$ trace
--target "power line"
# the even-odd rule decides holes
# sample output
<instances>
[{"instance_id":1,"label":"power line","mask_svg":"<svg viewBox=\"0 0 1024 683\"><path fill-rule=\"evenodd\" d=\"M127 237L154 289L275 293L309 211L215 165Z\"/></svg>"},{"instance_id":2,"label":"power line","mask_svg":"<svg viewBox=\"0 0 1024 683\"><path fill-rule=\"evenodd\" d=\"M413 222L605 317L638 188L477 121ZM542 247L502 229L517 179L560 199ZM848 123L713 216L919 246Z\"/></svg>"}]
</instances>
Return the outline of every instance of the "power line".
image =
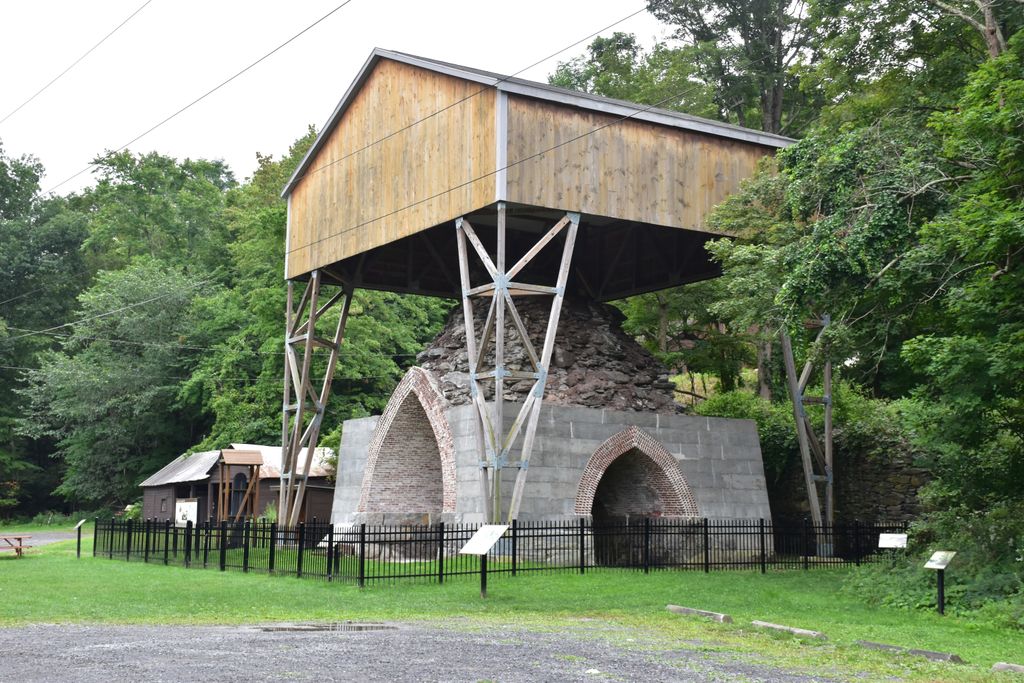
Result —
<instances>
[{"instance_id":1,"label":"power line","mask_svg":"<svg viewBox=\"0 0 1024 683\"><path fill-rule=\"evenodd\" d=\"M306 170L303 174L294 180L298 181L310 175L321 171L344 160L369 149L409 129L459 105L515 77L604 32L646 11L646 5L624 17L598 30L593 32L563 48L509 75L501 77L495 84L482 87L473 93L412 122L362 147L315 168Z\"/></svg>"},{"instance_id":2,"label":"power line","mask_svg":"<svg viewBox=\"0 0 1024 683\"><path fill-rule=\"evenodd\" d=\"M678 92L626 115L618 118L525 157L480 175L424 198L339 231L327 234L305 245L288 250L288 254L304 249L310 248L319 243L350 231L355 230L424 203L428 202L519 165L589 136L658 107L672 100L680 99L686 95L703 87L698 85ZM752 64L770 58L770 54L764 58L750 62Z\"/></svg>"},{"instance_id":3,"label":"power line","mask_svg":"<svg viewBox=\"0 0 1024 683\"><path fill-rule=\"evenodd\" d=\"M65 334L15 327L9 327L9 329L37 334L44 334L63 339L80 339L94 341L100 341L117 344L137 346L175 348L189 350L222 352L220 351L228 351L258 356L285 356L286 352L263 351L252 349L240 349L228 347L211 347L181 344L173 342L154 342L90 336L74 334ZM392 359L415 357L419 353L407 353L403 354L387 354L383 356ZM339 358L352 357L352 354L339 354Z\"/></svg>"},{"instance_id":4,"label":"power line","mask_svg":"<svg viewBox=\"0 0 1024 683\"><path fill-rule=\"evenodd\" d=\"M0 302L0 306L9 303L36 293L44 290L44 287L39 287L19 295L10 298ZM8 328L11 329L17 329L15 328Z\"/></svg>"},{"instance_id":5,"label":"power line","mask_svg":"<svg viewBox=\"0 0 1024 683\"><path fill-rule=\"evenodd\" d=\"M614 120L511 163L487 172L424 198L339 231L325 235L307 244L288 250L289 255L302 249L308 249L319 243L332 238L402 212L408 209L433 200L514 167L589 136L661 105L671 100L679 98L692 90L688 90L672 95L625 116L620 117Z\"/></svg>"},{"instance_id":6,"label":"power line","mask_svg":"<svg viewBox=\"0 0 1024 683\"><path fill-rule=\"evenodd\" d=\"M178 294L180 292L169 292L164 294L131 304L91 316L74 321L41 330L35 330L16 336L7 338L3 340L9 342L13 341L37 334L46 334L62 328L68 327L104 317ZM215 278L210 278L197 282L187 288L194 289L210 282Z\"/></svg>"},{"instance_id":7,"label":"power line","mask_svg":"<svg viewBox=\"0 0 1024 683\"><path fill-rule=\"evenodd\" d=\"M152 0L147 0L145 2L95 44L36 92L1 119L0 124L2 124L41 94L67 73L100 46L152 2Z\"/></svg>"},{"instance_id":8,"label":"power line","mask_svg":"<svg viewBox=\"0 0 1024 683\"><path fill-rule=\"evenodd\" d=\"M349 4L353 0L345 0L331 10L273 49L203 94L111 152L109 152L104 156L108 157L123 150L175 118L233 81L270 57L297 39ZM79 171L47 190L46 194L50 193L84 173L98 164L100 162L92 162Z\"/></svg>"},{"instance_id":9,"label":"power line","mask_svg":"<svg viewBox=\"0 0 1024 683\"><path fill-rule=\"evenodd\" d=\"M270 382L276 384L283 384L284 379L270 379L263 377L223 378L214 376L206 377L192 375L184 376L157 375L149 377L158 379L177 380L209 379L216 382L233 382L237 383ZM374 380L395 378L393 373L386 374L364 375L357 377L342 377L336 376L332 378L332 382L345 381L367 383ZM0 365L0 369L27 371L37 371L41 369L23 366ZM312 378L310 382L322 382L325 378Z\"/></svg>"}]
</instances>

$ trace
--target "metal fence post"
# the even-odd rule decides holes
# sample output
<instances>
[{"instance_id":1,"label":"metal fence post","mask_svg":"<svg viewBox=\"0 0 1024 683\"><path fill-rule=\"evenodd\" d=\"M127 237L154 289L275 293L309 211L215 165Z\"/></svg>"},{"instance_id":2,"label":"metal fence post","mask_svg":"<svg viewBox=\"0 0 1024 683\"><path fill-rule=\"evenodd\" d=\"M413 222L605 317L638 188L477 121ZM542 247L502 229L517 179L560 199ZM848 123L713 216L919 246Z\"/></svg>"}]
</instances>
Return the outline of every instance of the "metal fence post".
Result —
<instances>
[{"instance_id":1,"label":"metal fence post","mask_svg":"<svg viewBox=\"0 0 1024 683\"><path fill-rule=\"evenodd\" d=\"M807 567L809 562L807 543L808 542L807 537L808 537L807 528L810 524L811 520L804 516L804 524L800 530L800 536L801 546L803 547L804 559L804 571L807 571Z\"/></svg>"},{"instance_id":2,"label":"metal fence post","mask_svg":"<svg viewBox=\"0 0 1024 683\"><path fill-rule=\"evenodd\" d=\"M208 564L212 526L212 522L209 519L204 525L205 530L203 544L203 569L207 568Z\"/></svg>"},{"instance_id":3,"label":"metal fence post","mask_svg":"<svg viewBox=\"0 0 1024 683\"><path fill-rule=\"evenodd\" d=\"M579 572L581 575L585 573L585 520L581 517L579 520L579 530L578 534L579 544Z\"/></svg>"},{"instance_id":4,"label":"metal fence post","mask_svg":"<svg viewBox=\"0 0 1024 683\"><path fill-rule=\"evenodd\" d=\"M649 517L644 517L643 538L642 561L643 572L648 575L650 568L650 553L651 531L651 521Z\"/></svg>"},{"instance_id":5,"label":"metal fence post","mask_svg":"<svg viewBox=\"0 0 1024 683\"><path fill-rule=\"evenodd\" d=\"M517 572L518 528L517 520L513 518L511 525L511 574L512 576L516 576Z\"/></svg>"},{"instance_id":6,"label":"metal fence post","mask_svg":"<svg viewBox=\"0 0 1024 683\"><path fill-rule=\"evenodd\" d=\"M93 556L95 558L97 554L97 547L99 544L99 518L95 516L94 521L94 531Z\"/></svg>"},{"instance_id":7,"label":"metal fence post","mask_svg":"<svg viewBox=\"0 0 1024 683\"><path fill-rule=\"evenodd\" d=\"M709 519L705 517L703 520L703 528L702 533L703 539L704 561L703 569L706 574L710 571L710 548Z\"/></svg>"},{"instance_id":8,"label":"metal fence post","mask_svg":"<svg viewBox=\"0 0 1024 683\"><path fill-rule=\"evenodd\" d=\"M144 522L144 563L148 563L151 547L152 520L147 518Z\"/></svg>"},{"instance_id":9,"label":"metal fence post","mask_svg":"<svg viewBox=\"0 0 1024 683\"><path fill-rule=\"evenodd\" d=\"M305 543L305 523L300 521L298 528L298 532L296 568L296 577L302 577L304 547Z\"/></svg>"},{"instance_id":10,"label":"metal fence post","mask_svg":"<svg viewBox=\"0 0 1024 683\"><path fill-rule=\"evenodd\" d=\"M172 526L172 555L176 560L178 556L178 528L175 522Z\"/></svg>"},{"instance_id":11,"label":"metal fence post","mask_svg":"<svg viewBox=\"0 0 1024 683\"><path fill-rule=\"evenodd\" d=\"M115 521L112 517L109 523L108 546L108 558L113 559L114 541Z\"/></svg>"},{"instance_id":12,"label":"metal fence post","mask_svg":"<svg viewBox=\"0 0 1024 683\"><path fill-rule=\"evenodd\" d=\"M854 530L853 535L853 549L855 561L855 565L859 567L861 563L860 540L860 529L859 520L855 519L853 523Z\"/></svg>"},{"instance_id":13,"label":"metal fence post","mask_svg":"<svg viewBox=\"0 0 1024 683\"><path fill-rule=\"evenodd\" d=\"M437 572L438 583L443 585L444 579L445 549L445 524L442 520L438 525Z\"/></svg>"},{"instance_id":14,"label":"metal fence post","mask_svg":"<svg viewBox=\"0 0 1024 683\"><path fill-rule=\"evenodd\" d=\"M227 530L227 521L222 519L220 527L219 550L219 571L226 571Z\"/></svg>"},{"instance_id":15,"label":"metal fence post","mask_svg":"<svg viewBox=\"0 0 1024 683\"><path fill-rule=\"evenodd\" d=\"M365 569L366 547L366 524L361 522L359 537L359 555L358 578L358 584L359 588L363 588L365 584Z\"/></svg>"},{"instance_id":16,"label":"metal fence post","mask_svg":"<svg viewBox=\"0 0 1024 683\"><path fill-rule=\"evenodd\" d=\"M766 572L766 563L767 565L766 548L765 519L760 517L759 522L759 538L760 560L760 572L764 575Z\"/></svg>"},{"instance_id":17,"label":"metal fence post","mask_svg":"<svg viewBox=\"0 0 1024 683\"><path fill-rule=\"evenodd\" d=\"M132 520L128 520L126 524L126 533L125 556L126 561L130 561L131 548L132 542Z\"/></svg>"},{"instance_id":18,"label":"metal fence post","mask_svg":"<svg viewBox=\"0 0 1024 683\"><path fill-rule=\"evenodd\" d=\"M268 552L268 573L273 574L275 570L275 559L277 540L277 522L272 522L270 526L270 536Z\"/></svg>"},{"instance_id":19,"label":"metal fence post","mask_svg":"<svg viewBox=\"0 0 1024 683\"><path fill-rule=\"evenodd\" d=\"M333 525L328 525L327 546L327 582L333 581L334 567L334 555L335 551L334 542L334 529Z\"/></svg>"},{"instance_id":20,"label":"metal fence post","mask_svg":"<svg viewBox=\"0 0 1024 683\"><path fill-rule=\"evenodd\" d=\"M184 565L186 568L190 567L192 558L192 547L193 525L191 520L187 520L184 533Z\"/></svg>"},{"instance_id":21,"label":"metal fence post","mask_svg":"<svg viewBox=\"0 0 1024 683\"><path fill-rule=\"evenodd\" d=\"M169 552L170 523L170 519L166 519L164 525L163 554L163 561L166 566L168 564Z\"/></svg>"},{"instance_id":22,"label":"metal fence post","mask_svg":"<svg viewBox=\"0 0 1024 683\"><path fill-rule=\"evenodd\" d=\"M77 537L76 554L76 558L80 560L81 554L81 538L82 534L81 529L84 524L86 520L84 518L76 527Z\"/></svg>"},{"instance_id":23,"label":"metal fence post","mask_svg":"<svg viewBox=\"0 0 1024 683\"><path fill-rule=\"evenodd\" d=\"M250 549L250 541L251 521L245 520L243 527L243 572L247 573L249 569Z\"/></svg>"}]
</instances>

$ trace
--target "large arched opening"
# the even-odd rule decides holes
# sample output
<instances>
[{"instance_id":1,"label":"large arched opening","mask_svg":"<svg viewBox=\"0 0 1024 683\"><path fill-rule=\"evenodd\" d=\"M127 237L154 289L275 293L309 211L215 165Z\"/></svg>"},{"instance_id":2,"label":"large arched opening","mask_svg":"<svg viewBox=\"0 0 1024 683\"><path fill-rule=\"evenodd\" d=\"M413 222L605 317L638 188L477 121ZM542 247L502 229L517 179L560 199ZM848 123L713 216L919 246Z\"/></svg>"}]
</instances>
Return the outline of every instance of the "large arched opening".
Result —
<instances>
[{"instance_id":1,"label":"large arched opening","mask_svg":"<svg viewBox=\"0 0 1024 683\"><path fill-rule=\"evenodd\" d=\"M419 368L411 368L393 394L376 428L370 444L358 511L368 513L383 513L395 521L429 521L455 509L455 478L454 441L444 414L444 399L428 374Z\"/></svg>"}]
</instances>

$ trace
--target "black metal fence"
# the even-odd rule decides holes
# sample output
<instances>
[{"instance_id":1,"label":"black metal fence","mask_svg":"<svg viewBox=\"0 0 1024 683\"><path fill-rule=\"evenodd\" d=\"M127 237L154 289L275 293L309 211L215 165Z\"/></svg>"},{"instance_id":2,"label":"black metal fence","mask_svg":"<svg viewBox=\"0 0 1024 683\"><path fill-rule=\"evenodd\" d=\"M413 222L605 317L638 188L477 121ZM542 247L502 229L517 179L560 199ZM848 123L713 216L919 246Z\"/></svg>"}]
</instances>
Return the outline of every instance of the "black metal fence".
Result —
<instances>
[{"instance_id":1,"label":"black metal fence","mask_svg":"<svg viewBox=\"0 0 1024 683\"><path fill-rule=\"evenodd\" d=\"M185 527L154 521L95 520L93 556L187 567L269 573L359 584L413 580L442 583L448 578L480 574L480 559L458 552L481 525L441 523L427 526L335 526L316 521L290 529L261 521L188 523ZM908 524L853 523L830 526L772 524L771 520L645 519L627 522L594 524L588 520L514 523L487 555L486 570L489 575L556 571L580 573L611 569L645 572L665 570L773 570L847 566L876 561L890 551L878 547L879 533L905 533Z\"/></svg>"}]
</instances>

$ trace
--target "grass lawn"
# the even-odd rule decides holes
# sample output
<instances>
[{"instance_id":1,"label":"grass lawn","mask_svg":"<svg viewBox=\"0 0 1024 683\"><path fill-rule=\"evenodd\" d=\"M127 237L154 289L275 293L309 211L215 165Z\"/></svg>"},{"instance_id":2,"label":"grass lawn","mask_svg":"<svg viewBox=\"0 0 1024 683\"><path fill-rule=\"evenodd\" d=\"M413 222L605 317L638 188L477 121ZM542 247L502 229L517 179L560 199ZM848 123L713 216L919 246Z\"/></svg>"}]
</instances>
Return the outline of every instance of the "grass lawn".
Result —
<instances>
[{"instance_id":1,"label":"grass lawn","mask_svg":"<svg viewBox=\"0 0 1024 683\"><path fill-rule=\"evenodd\" d=\"M235 624L274 621L447 619L471 629L513 623L553 631L586 618L622 628L622 634L658 648L697 638L705 649L740 653L741 657L830 676L876 679L888 676L921 681L1021 680L1020 676L987 672L994 661L1024 661L1024 634L937 614L869 607L838 589L846 570L789 571L762 575L752 572L665 572L646 575L614 571L573 574L535 574L516 577L490 577L488 600L479 599L477 581L468 577L437 584L373 585L361 591L353 586L313 580L130 563L88 556L75 560L73 541L35 549L19 561L8 554L0 555L0 625L48 622ZM936 664L920 658L868 651L853 645L860 639L958 653L968 665ZM756 619L823 631L830 639L824 643L758 631L749 626ZM736 624L721 625L665 612L667 602L732 614ZM91 553L91 540L83 542L83 554Z\"/></svg>"}]
</instances>

